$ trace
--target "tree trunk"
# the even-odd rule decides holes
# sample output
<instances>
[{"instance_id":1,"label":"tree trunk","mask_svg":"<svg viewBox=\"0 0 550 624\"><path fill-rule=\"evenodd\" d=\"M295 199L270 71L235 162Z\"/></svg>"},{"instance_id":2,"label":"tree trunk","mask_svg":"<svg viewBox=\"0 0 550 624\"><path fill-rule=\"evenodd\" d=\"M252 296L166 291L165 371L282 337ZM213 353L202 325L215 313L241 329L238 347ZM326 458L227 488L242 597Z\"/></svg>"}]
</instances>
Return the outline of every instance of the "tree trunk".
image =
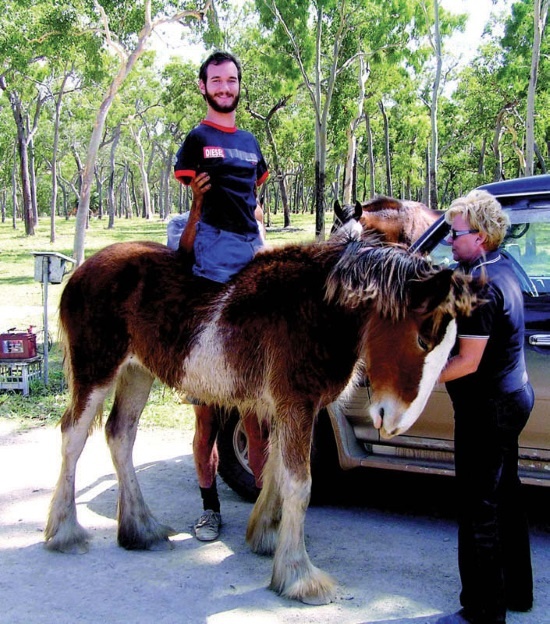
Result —
<instances>
[{"instance_id":1,"label":"tree trunk","mask_svg":"<svg viewBox=\"0 0 550 624\"><path fill-rule=\"evenodd\" d=\"M36 227L38 223L38 206L37 191L36 176L34 152L34 141L29 131L28 133L29 138L28 145L28 159L29 179L31 195L32 217L33 223Z\"/></svg>"},{"instance_id":2,"label":"tree trunk","mask_svg":"<svg viewBox=\"0 0 550 624\"><path fill-rule=\"evenodd\" d=\"M17 195L17 180L16 171L17 169L15 149L14 150L14 154L12 172L12 202L13 208L12 213L12 221L13 229L16 229L17 225L18 202Z\"/></svg>"},{"instance_id":3,"label":"tree trunk","mask_svg":"<svg viewBox=\"0 0 550 624\"><path fill-rule=\"evenodd\" d=\"M371 199L375 196L376 189L375 176L375 161L374 156L373 143L372 130L370 122L370 116L367 112L365 115L366 128L367 140L368 160L369 178L370 183L369 190Z\"/></svg>"},{"instance_id":4,"label":"tree trunk","mask_svg":"<svg viewBox=\"0 0 550 624\"><path fill-rule=\"evenodd\" d=\"M287 229L291 224L289 205L284 173L280 165L279 155L272 131L270 125L269 118L266 123L266 130L269 143L271 147L274 167L279 189L283 210L283 214L284 222L283 227Z\"/></svg>"},{"instance_id":5,"label":"tree trunk","mask_svg":"<svg viewBox=\"0 0 550 624\"><path fill-rule=\"evenodd\" d=\"M15 122L17 130L17 147L19 159L21 183L21 191L23 206L23 217L25 225L25 234L30 235L35 235L35 225L32 204L31 186L29 172L28 144L25 129L25 121L23 117L21 102L18 93L14 91L9 91L8 96L12 112ZM0 85L3 90L6 90L5 83L2 78Z\"/></svg>"},{"instance_id":6,"label":"tree trunk","mask_svg":"<svg viewBox=\"0 0 550 624\"><path fill-rule=\"evenodd\" d=\"M483 137L478 162L478 175L482 177L485 173L485 158L486 148L487 142L486 137Z\"/></svg>"},{"instance_id":7,"label":"tree trunk","mask_svg":"<svg viewBox=\"0 0 550 624\"><path fill-rule=\"evenodd\" d=\"M103 181L101 177L101 172L97 164L94 170L94 175L96 183L97 195L98 199L97 218L102 219L104 215L103 204Z\"/></svg>"},{"instance_id":8,"label":"tree trunk","mask_svg":"<svg viewBox=\"0 0 550 624\"><path fill-rule=\"evenodd\" d=\"M114 224L116 211L115 188L115 167L116 169L115 155L120 136L120 124L116 126L113 132L113 139L111 144L110 157L110 168L107 203L108 205L108 229L114 228Z\"/></svg>"},{"instance_id":9,"label":"tree trunk","mask_svg":"<svg viewBox=\"0 0 550 624\"><path fill-rule=\"evenodd\" d=\"M151 0L145 0L144 7L145 23L138 35L134 49L129 55L110 35L107 17L99 3L95 2L96 9L101 13L106 39L113 48L120 61L120 68L111 83L100 105L94 124L89 143L76 221L73 256L78 267L84 260L85 235L95 164L107 116L113 101L120 88L145 50L146 44L156 25L169 22L178 22L184 18L194 17L200 19L211 9L211 0L207 1L201 11L183 10L169 18L161 17L155 25L151 19Z\"/></svg>"},{"instance_id":10,"label":"tree trunk","mask_svg":"<svg viewBox=\"0 0 550 624\"><path fill-rule=\"evenodd\" d=\"M438 176L437 176L439 152L438 145L438 105L442 66L442 60L441 39L439 17L439 0L434 0L434 49L436 60L436 73L433 85L432 94L432 99L430 115L431 123L431 143L429 167L429 207L433 209L438 209Z\"/></svg>"},{"instance_id":11,"label":"tree trunk","mask_svg":"<svg viewBox=\"0 0 550 624\"><path fill-rule=\"evenodd\" d=\"M534 0L534 39L532 51L531 65L528 88L527 105L526 132L526 152L525 175L528 176L533 175L534 171L535 149L534 127L535 123L535 102L541 43L546 23L550 0Z\"/></svg>"},{"instance_id":12,"label":"tree trunk","mask_svg":"<svg viewBox=\"0 0 550 624\"><path fill-rule=\"evenodd\" d=\"M388 119L383 101L379 101L379 107L383 117L384 127L385 164L386 180L386 195L393 196L391 161L389 130L389 124Z\"/></svg>"},{"instance_id":13,"label":"tree trunk","mask_svg":"<svg viewBox=\"0 0 550 624\"><path fill-rule=\"evenodd\" d=\"M149 186L149 181L144 149L142 143L141 144L140 131L136 132L132 128L132 135L138 147L139 152L138 155L138 167L141 175L143 199L143 217L148 220L150 220L152 216L151 209L151 200Z\"/></svg>"},{"instance_id":14,"label":"tree trunk","mask_svg":"<svg viewBox=\"0 0 550 624\"><path fill-rule=\"evenodd\" d=\"M173 169L172 164L172 152L170 152L166 155L165 162L165 166L163 171L164 183L164 194L163 205L164 203L163 216L164 218L168 218L171 212L172 200L171 188L170 181L172 177L172 173ZM180 184L179 186L184 186Z\"/></svg>"},{"instance_id":15,"label":"tree trunk","mask_svg":"<svg viewBox=\"0 0 550 624\"><path fill-rule=\"evenodd\" d=\"M500 141L504 131L504 118L507 113L507 108L503 107L499 112L497 116L493 138L493 152L495 160L495 167L493 175L493 181L498 181L503 179L503 170L502 153L500 147Z\"/></svg>"},{"instance_id":16,"label":"tree trunk","mask_svg":"<svg viewBox=\"0 0 550 624\"><path fill-rule=\"evenodd\" d=\"M57 173L57 158L59 138L59 129L62 100L66 84L69 78L70 73L66 71L60 88L56 103L55 113L54 130L52 153L51 171L52 187L52 192L50 206L50 242L55 242L56 236L55 222L57 205L58 182Z\"/></svg>"},{"instance_id":17,"label":"tree trunk","mask_svg":"<svg viewBox=\"0 0 550 624\"><path fill-rule=\"evenodd\" d=\"M370 69L366 64L363 55L358 58L358 80L359 92L356 100L357 104L356 116L350 123L346 131L348 150L347 149L346 165L344 173L343 194L343 203L348 205L353 203L356 198L354 191L356 188L355 167L356 161L356 130L363 116L364 103L365 99L365 86L369 75Z\"/></svg>"}]
</instances>

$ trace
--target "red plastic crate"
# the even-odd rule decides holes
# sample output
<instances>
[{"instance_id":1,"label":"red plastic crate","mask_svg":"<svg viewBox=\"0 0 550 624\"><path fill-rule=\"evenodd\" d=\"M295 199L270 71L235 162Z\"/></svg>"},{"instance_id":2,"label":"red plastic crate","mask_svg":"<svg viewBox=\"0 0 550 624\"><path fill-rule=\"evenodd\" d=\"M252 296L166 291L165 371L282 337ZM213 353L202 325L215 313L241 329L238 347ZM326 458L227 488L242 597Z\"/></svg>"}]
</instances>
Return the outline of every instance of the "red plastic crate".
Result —
<instances>
[{"instance_id":1,"label":"red plastic crate","mask_svg":"<svg viewBox=\"0 0 550 624\"><path fill-rule=\"evenodd\" d=\"M37 356L36 341L36 336L33 332L25 331L9 330L8 332L0 334L0 359L29 359Z\"/></svg>"}]
</instances>

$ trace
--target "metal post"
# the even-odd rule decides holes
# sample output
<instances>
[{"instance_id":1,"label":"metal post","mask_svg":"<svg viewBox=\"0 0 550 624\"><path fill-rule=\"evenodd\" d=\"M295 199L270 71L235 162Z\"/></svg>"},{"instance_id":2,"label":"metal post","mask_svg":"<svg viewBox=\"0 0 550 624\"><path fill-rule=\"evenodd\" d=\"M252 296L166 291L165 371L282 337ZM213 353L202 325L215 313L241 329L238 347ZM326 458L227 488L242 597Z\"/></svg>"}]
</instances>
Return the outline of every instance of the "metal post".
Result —
<instances>
[{"instance_id":1,"label":"metal post","mask_svg":"<svg viewBox=\"0 0 550 624\"><path fill-rule=\"evenodd\" d=\"M49 274L50 257L46 255L42 256L42 267L43 271L42 275L43 291L43 329L44 361L43 378L44 384L47 388L48 382L48 361L49 355L48 348L49 344L48 339L48 296Z\"/></svg>"}]
</instances>

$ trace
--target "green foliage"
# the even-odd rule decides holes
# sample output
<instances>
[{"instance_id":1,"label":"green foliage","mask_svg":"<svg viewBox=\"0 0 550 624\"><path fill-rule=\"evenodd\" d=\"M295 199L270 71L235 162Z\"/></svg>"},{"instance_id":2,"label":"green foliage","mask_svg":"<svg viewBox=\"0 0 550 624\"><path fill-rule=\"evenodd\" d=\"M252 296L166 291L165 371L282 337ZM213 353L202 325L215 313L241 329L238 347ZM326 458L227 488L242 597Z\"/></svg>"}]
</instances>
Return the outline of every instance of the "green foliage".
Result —
<instances>
[{"instance_id":1,"label":"green foliage","mask_svg":"<svg viewBox=\"0 0 550 624\"><path fill-rule=\"evenodd\" d=\"M533 0L517 0L512 6L510 18L506 21L504 34L501 41L503 54L498 76L501 82L507 82L512 85L517 95L524 97L527 91L534 33L534 14ZM539 90L545 90L550 76L550 43L547 35L541 42L541 51L539 71Z\"/></svg>"},{"instance_id":2,"label":"green foliage","mask_svg":"<svg viewBox=\"0 0 550 624\"><path fill-rule=\"evenodd\" d=\"M275 153L269 141L268 125L286 183L293 214L310 208L314 197L316 150L316 119L310 89L319 89L321 106L327 98L333 60L337 56L334 91L327 119L326 202L330 205L333 193L340 189L348 148L348 132L353 122L357 148L357 193L362 199L370 190L365 116L357 120L358 76L357 54L363 54L368 71L363 109L370 117L376 191L384 192L385 159L384 126L379 106L382 101L389 122L389 154L394 192L420 199L425 185L427 150L430 142L429 101L434 65L433 49L428 34L433 27L433 0L301 0L297 2L266 0L238 4L222 0L201 24L188 20L181 28L181 49L202 37L207 47L222 46L236 53L243 63L243 95L236 122L257 135L273 175ZM19 224L22 202L14 111L33 135L30 147L39 215L49 215L52 189L51 163L55 108L64 78L69 76L62 99L59 129L57 215L63 217L77 206L81 175L99 105L121 65L118 57L106 49L102 21L93 0L72 0L63 4L52 0L8 1L0 18L0 58L3 65L0 88L0 149L4 157L0 169L0 209L8 223L12 217L12 171L16 174L17 220ZM459 74L454 68L453 49L445 48L446 37L464 28L464 17L440 8L444 50L444 74L449 81L441 94L439 116L439 191L445 202L457 193L494 178L501 159L504 176L520 174L525 138L526 97L533 32L533 0L515 0L507 13L494 13L476 57ZM152 51L144 55L117 94L107 119L96 163L96 185L92 190L92 209L106 211L111 180L115 207L115 229L123 226L124 218L142 213L144 162L155 215L184 210L187 194L172 178L170 163L186 133L204 117L205 106L197 88L198 61L175 58L161 68ZM99 0L107 16L114 40L131 48L143 19L144 4ZM534 134L543 159L548 160L550 133L548 35L543 38ZM156 0L152 5L153 16L168 16L184 8L195 8L199 2ZM278 182L272 174L267 195L273 207L278 205ZM319 10L322 16L319 67L314 54ZM280 11L297 45L295 50L274 11ZM295 56L298 51L305 69L304 79ZM13 97L19 98L20 112L13 109ZM282 99L285 105L273 112ZM333 47L338 35L340 48Z\"/></svg>"},{"instance_id":3,"label":"green foliage","mask_svg":"<svg viewBox=\"0 0 550 624\"><path fill-rule=\"evenodd\" d=\"M184 63L178 59L174 59L164 67L162 76L163 86L161 94L161 99L167 119L167 123L170 128L170 132L175 141L181 143L185 135L204 118L205 110L204 100L197 87L198 81L198 71L199 67L189 63Z\"/></svg>"}]
</instances>

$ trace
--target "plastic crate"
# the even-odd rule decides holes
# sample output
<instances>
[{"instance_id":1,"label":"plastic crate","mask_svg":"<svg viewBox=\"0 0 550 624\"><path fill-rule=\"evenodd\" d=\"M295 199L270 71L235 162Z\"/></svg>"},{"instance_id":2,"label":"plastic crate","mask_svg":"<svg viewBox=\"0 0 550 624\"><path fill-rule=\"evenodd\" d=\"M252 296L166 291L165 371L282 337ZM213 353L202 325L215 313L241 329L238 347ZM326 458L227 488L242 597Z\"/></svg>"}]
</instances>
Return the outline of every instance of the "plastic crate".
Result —
<instances>
[{"instance_id":1,"label":"plastic crate","mask_svg":"<svg viewBox=\"0 0 550 624\"><path fill-rule=\"evenodd\" d=\"M21 360L11 359L13 360L0 359L0 390L22 390L23 396L28 396L30 391L30 381L41 379L42 371L42 356L38 356L25 360Z\"/></svg>"}]
</instances>

